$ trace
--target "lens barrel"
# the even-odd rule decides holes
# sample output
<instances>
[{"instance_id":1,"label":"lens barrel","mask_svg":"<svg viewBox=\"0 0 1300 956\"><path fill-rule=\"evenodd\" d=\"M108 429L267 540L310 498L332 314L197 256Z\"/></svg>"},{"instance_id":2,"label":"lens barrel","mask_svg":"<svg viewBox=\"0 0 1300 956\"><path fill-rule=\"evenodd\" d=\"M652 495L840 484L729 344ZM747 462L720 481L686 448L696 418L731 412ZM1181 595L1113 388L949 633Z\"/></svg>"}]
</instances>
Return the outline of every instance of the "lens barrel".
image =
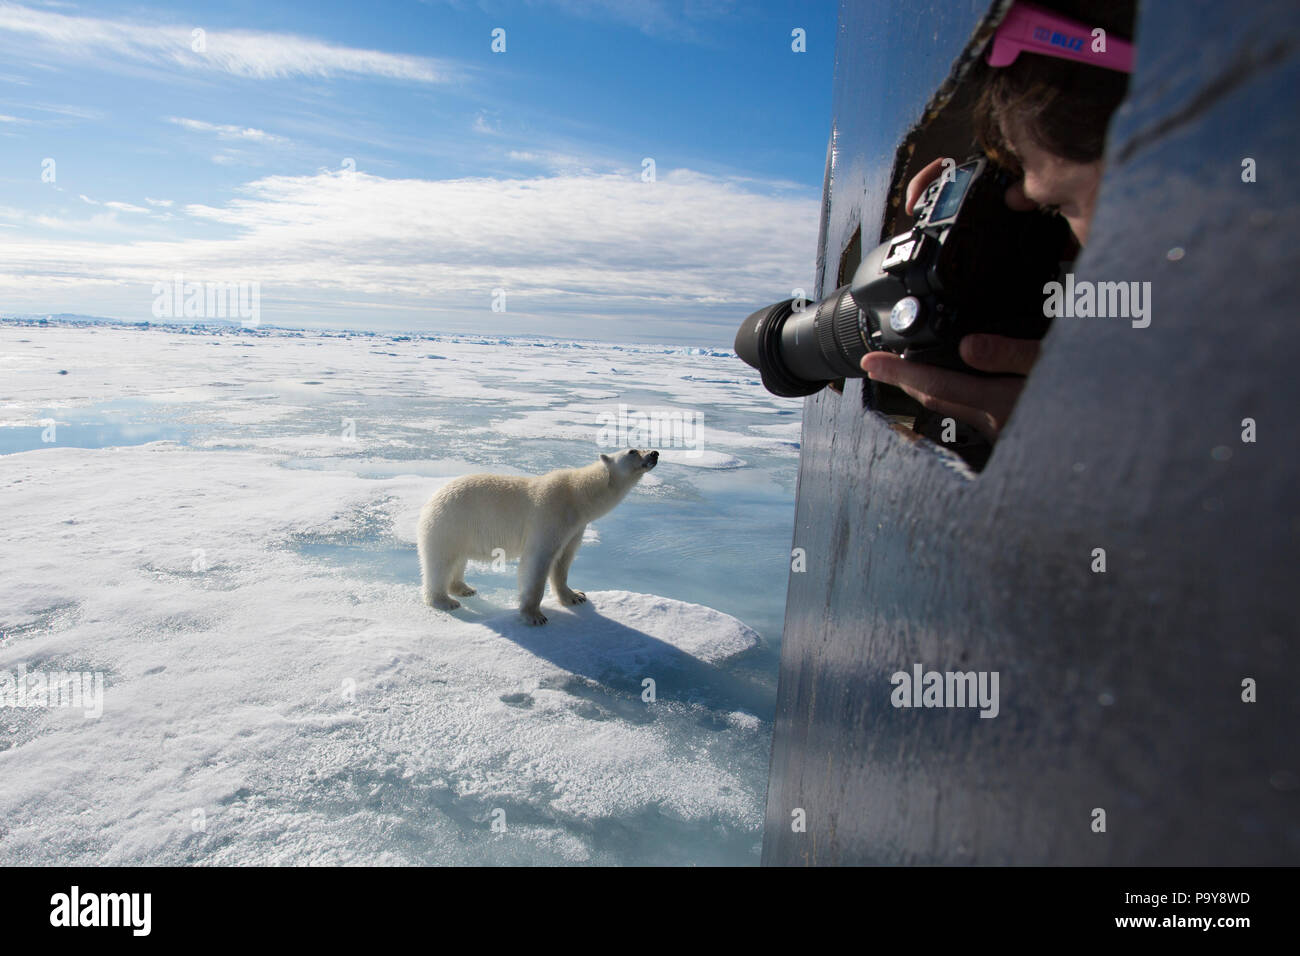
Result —
<instances>
[{"instance_id":1,"label":"lens barrel","mask_svg":"<svg viewBox=\"0 0 1300 956\"><path fill-rule=\"evenodd\" d=\"M757 311L747 318L738 331L735 341L735 350L741 359L761 372L765 388L774 394L786 397L799 397L815 393L831 381L848 377L864 377L859 362L868 349L860 324L860 313L847 284L811 307L790 299ZM796 312L796 303L804 306Z\"/></svg>"},{"instance_id":2,"label":"lens barrel","mask_svg":"<svg viewBox=\"0 0 1300 956\"><path fill-rule=\"evenodd\" d=\"M845 285L825 299L819 306L815 319L819 345L823 361L832 371L831 379L846 377L863 377L865 373L861 370L860 361L869 349L861 324L861 312L850 292L850 286Z\"/></svg>"}]
</instances>

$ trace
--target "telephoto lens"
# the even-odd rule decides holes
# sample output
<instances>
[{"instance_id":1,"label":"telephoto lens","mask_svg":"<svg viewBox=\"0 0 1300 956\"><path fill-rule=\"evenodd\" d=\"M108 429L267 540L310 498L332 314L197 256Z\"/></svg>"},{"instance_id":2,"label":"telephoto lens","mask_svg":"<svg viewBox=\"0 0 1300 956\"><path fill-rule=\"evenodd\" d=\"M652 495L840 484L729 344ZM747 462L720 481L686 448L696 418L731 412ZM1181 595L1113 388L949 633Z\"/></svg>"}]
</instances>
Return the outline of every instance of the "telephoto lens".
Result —
<instances>
[{"instance_id":1,"label":"telephoto lens","mask_svg":"<svg viewBox=\"0 0 1300 956\"><path fill-rule=\"evenodd\" d=\"M869 349L867 334L862 324L864 318L846 284L811 307L804 300L788 299L754 312L743 322L736 335L734 346L739 357L760 372L764 386L771 393L784 397L800 397L815 393L831 381L848 377L863 377L859 362Z\"/></svg>"}]
</instances>

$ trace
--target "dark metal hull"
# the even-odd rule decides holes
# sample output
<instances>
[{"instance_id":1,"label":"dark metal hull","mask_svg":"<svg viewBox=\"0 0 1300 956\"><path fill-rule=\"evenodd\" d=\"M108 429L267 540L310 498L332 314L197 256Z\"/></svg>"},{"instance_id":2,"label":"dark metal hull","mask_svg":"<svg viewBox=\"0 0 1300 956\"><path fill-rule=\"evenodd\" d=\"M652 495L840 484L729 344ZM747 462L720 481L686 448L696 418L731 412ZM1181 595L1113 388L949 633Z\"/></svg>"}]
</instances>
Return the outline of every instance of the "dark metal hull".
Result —
<instances>
[{"instance_id":1,"label":"dark metal hull","mask_svg":"<svg viewBox=\"0 0 1300 956\"><path fill-rule=\"evenodd\" d=\"M1106 177L1088 248L1074 268L1078 279L1152 281L1152 322L1141 329L1122 319L1058 319L1011 422L984 473L966 477L925 443L908 441L864 407L861 381L810 397L805 406L794 547L806 549L807 569L790 576L763 854L764 864L1292 864L1300 860L1300 699L1296 617L1300 542L1297 432L1300 328L1292 285L1300 269L1296 234L1300 5L1144 0L1138 16L1138 64L1127 103L1111 126ZM898 149L989 10L982 0L843 4L819 276L821 295L836 287L836 265L858 226L869 249L882 227ZM984 720L972 709L894 707L890 675L918 663L929 669L1000 672L1000 714ZM1244 158L1257 161L1257 182L1241 181ZM1257 422L1258 441L1242 442L1243 419ZM1258 702L1241 699L1247 677L1258 682ZM1106 572L1092 571L1095 548L1105 548ZM1094 830L1097 808L1105 810L1106 830ZM802 809L807 830L791 825Z\"/></svg>"}]
</instances>

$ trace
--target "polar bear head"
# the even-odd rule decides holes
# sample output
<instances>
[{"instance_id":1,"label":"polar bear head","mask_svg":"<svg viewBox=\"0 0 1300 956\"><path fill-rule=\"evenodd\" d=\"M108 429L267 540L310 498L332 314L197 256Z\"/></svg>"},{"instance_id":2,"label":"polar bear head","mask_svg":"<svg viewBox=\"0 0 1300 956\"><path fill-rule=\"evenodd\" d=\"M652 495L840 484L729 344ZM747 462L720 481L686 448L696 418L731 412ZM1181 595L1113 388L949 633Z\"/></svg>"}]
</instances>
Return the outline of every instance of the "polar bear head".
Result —
<instances>
[{"instance_id":1,"label":"polar bear head","mask_svg":"<svg viewBox=\"0 0 1300 956\"><path fill-rule=\"evenodd\" d=\"M611 481L614 485L628 487L635 483L646 473L655 467L659 458L659 451L653 450L628 449L614 455L600 454L600 460L610 472Z\"/></svg>"}]
</instances>

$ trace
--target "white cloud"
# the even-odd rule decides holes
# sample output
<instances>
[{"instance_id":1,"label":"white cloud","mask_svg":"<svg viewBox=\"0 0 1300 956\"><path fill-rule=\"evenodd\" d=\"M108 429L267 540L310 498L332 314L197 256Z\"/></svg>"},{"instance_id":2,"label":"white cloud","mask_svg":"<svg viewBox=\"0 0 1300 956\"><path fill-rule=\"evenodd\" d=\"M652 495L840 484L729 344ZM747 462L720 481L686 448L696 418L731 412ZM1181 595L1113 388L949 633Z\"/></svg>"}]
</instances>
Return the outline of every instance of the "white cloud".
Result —
<instances>
[{"instance_id":1,"label":"white cloud","mask_svg":"<svg viewBox=\"0 0 1300 956\"><path fill-rule=\"evenodd\" d=\"M203 31L201 53L194 32L203 25L175 26L73 16L6 3L0 5L0 34L9 34L45 45L60 58L114 56L147 63L173 65L189 69L215 71L259 79L299 76L324 77L347 74L429 83L448 80L447 66L427 58L340 46L297 35L244 31Z\"/></svg>"},{"instance_id":2,"label":"white cloud","mask_svg":"<svg viewBox=\"0 0 1300 956\"><path fill-rule=\"evenodd\" d=\"M775 194L688 171L661 171L657 182L642 183L638 171L621 174L562 175L508 180L476 179L442 180L388 179L364 173L324 172L309 176L272 176L247 184L240 197L219 206L192 204L183 207L191 221L227 238L96 242L0 236L0 290L63 308L71 305L66 295L109 286L147 289L155 281L179 271L196 279L260 281L265 315L277 299L303 304L306 321L313 303L333 304L344 297L362 314L380 308L479 317L500 324L513 318L562 315L572 321L634 315L685 321L738 321L758 303L788 296L793 287L811 287L820 203L814 198ZM488 312L493 288L508 290L508 317L494 317Z\"/></svg>"},{"instance_id":3,"label":"white cloud","mask_svg":"<svg viewBox=\"0 0 1300 956\"><path fill-rule=\"evenodd\" d=\"M511 161L543 167L552 172L570 172L614 171L617 167L615 163L591 157L581 157L549 150L512 150L507 153Z\"/></svg>"},{"instance_id":4,"label":"white cloud","mask_svg":"<svg viewBox=\"0 0 1300 956\"><path fill-rule=\"evenodd\" d=\"M24 106L28 109L77 119L94 120L103 119L103 114L97 111L71 105L61 104L54 105L29 103Z\"/></svg>"},{"instance_id":5,"label":"white cloud","mask_svg":"<svg viewBox=\"0 0 1300 956\"><path fill-rule=\"evenodd\" d=\"M79 194L79 198L85 203L96 206L100 206L117 211L143 213L148 214L149 210L147 208L132 204L119 201L98 201L84 194Z\"/></svg>"},{"instance_id":6,"label":"white cloud","mask_svg":"<svg viewBox=\"0 0 1300 956\"><path fill-rule=\"evenodd\" d=\"M176 117L168 117L170 122L196 132L215 133L220 139L267 143L286 142L283 137L277 136L256 128L217 124L188 118Z\"/></svg>"},{"instance_id":7,"label":"white cloud","mask_svg":"<svg viewBox=\"0 0 1300 956\"><path fill-rule=\"evenodd\" d=\"M156 199L149 197L145 197L145 200L149 205L161 207L169 207L173 205L173 200Z\"/></svg>"}]
</instances>

